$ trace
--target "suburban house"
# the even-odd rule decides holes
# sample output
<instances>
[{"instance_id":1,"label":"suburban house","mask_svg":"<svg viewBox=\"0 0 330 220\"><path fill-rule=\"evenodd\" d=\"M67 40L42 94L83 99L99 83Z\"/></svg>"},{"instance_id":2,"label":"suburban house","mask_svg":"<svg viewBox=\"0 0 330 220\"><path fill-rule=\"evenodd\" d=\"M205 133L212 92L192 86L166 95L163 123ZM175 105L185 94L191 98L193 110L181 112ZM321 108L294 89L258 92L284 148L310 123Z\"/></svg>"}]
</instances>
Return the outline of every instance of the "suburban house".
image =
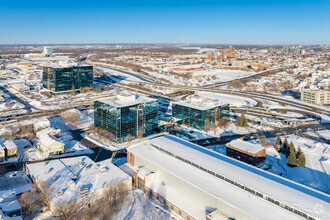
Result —
<instances>
[{"instance_id":1,"label":"suburban house","mask_svg":"<svg viewBox=\"0 0 330 220\"><path fill-rule=\"evenodd\" d=\"M12 140L8 140L4 142L4 146L6 150L7 154L8 159L9 158L17 156L17 146Z\"/></svg>"},{"instance_id":2,"label":"suburban house","mask_svg":"<svg viewBox=\"0 0 330 220\"><path fill-rule=\"evenodd\" d=\"M66 145L54 136L48 134L43 136L39 139L38 145L37 147L39 151L41 151L44 155L48 156L63 153L64 151L64 145Z\"/></svg>"}]
</instances>

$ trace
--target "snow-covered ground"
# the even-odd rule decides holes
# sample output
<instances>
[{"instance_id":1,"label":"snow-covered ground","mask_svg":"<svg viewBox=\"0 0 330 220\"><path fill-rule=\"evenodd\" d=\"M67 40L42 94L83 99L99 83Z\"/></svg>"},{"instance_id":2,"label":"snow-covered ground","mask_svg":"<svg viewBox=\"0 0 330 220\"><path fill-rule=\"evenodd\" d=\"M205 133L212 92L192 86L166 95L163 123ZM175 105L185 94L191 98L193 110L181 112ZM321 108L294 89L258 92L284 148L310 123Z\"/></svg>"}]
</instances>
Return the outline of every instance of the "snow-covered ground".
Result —
<instances>
[{"instance_id":1,"label":"snow-covered ground","mask_svg":"<svg viewBox=\"0 0 330 220\"><path fill-rule=\"evenodd\" d=\"M121 78L121 79L129 81L138 82L143 82L142 80L136 77L129 74L128 74L118 71L106 68L100 67L96 67L96 68L101 70L106 73L112 76L120 76Z\"/></svg>"},{"instance_id":2,"label":"snow-covered ground","mask_svg":"<svg viewBox=\"0 0 330 220\"><path fill-rule=\"evenodd\" d=\"M148 198L141 190L137 189L133 191L134 201L128 214L126 217L122 216L116 219L137 220L156 220L154 219L160 220L177 219L181 219L176 214L172 213L158 201Z\"/></svg>"},{"instance_id":3,"label":"snow-covered ground","mask_svg":"<svg viewBox=\"0 0 330 220\"><path fill-rule=\"evenodd\" d=\"M240 107L245 106L253 106L257 104L258 103L254 100L253 99L239 96L223 94L207 92L198 92L197 94L202 97L219 100L222 102L228 103L232 106Z\"/></svg>"},{"instance_id":4,"label":"snow-covered ground","mask_svg":"<svg viewBox=\"0 0 330 220\"><path fill-rule=\"evenodd\" d=\"M189 127L189 128L183 125L184 126L179 127L185 134L186 132L186 138L191 139L191 138L195 140L210 138L215 137L223 137L235 135L240 134L244 134L256 132L256 129L248 127L239 127L234 123L230 123L227 128L227 129L220 128L212 129L208 132L202 131ZM185 139L184 135L180 137Z\"/></svg>"},{"instance_id":5,"label":"snow-covered ground","mask_svg":"<svg viewBox=\"0 0 330 220\"><path fill-rule=\"evenodd\" d=\"M323 131L319 131L312 133L318 137L320 137L322 139L326 140L330 140L330 130L321 130Z\"/></svg>"},{"instance_id":6,"label":"snow-covered ground","mask_svg":"<svg viewBox=\"0 0 330 220\"><path fill-rule=\"evenodd\" d=\"M140 190L135 188L129 195L129 197L125 204L122 204L121 210L111 219L122 220L166 220L170 219L177 220L182 219L174 213L172 213L158 201L151 199ZM48 212L40 213L34 220L46 220L54 219L51 212L47 211Z\"/></svg>"},{"instance_id":7,"label":"snow-covered ground","mask_svg":"<svg viewBox=\"0 0 330 220\"><path fill-rule=\"evenodd\" d=\"M267 155L265 164L271 164L271 168L267 171L280 175L284 177L319 190L330 194L330 152L329 145L306 138L293 135L287 137L289 143L292 141L296 149L300 146L306 158L306 167L289 167L286 162L286 157L283 153L279 153L273 148L266 148Z\"/></svg>"}]
</instances>

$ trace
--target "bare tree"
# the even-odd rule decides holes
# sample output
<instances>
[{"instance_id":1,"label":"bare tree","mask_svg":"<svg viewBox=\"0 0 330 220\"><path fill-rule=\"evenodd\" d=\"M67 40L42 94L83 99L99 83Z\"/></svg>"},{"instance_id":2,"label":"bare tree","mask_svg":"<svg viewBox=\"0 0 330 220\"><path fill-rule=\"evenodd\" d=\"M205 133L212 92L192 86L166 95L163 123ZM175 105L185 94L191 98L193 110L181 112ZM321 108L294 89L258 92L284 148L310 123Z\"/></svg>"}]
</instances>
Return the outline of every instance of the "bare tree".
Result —
<instances>
[{"instance_id":1,"label":"bare tree","mask_svg":"<svg viewBox=\"0 0 330 220\"><path fill-rule=\"evenodd\" d=\"M124 206L127 202L129 198L129 187L124 183L122 182L107 188L103 189L102 192L97 193L88 195L76 200L58 205L52 213L57 217L64 220L69 219L82 219L86 220L93 219L113 219L119 212Z\"/></svg>"},{"instance_id":2,"label":"bare tree","mask_svg":"<svg viewBox=\"0 0 330 220\"><path fill-rule=\"evenodd\" d=\"M44 181L45 182L41 182L38 184L34 183L31 187L31 190L23 193L19 200L19 202L22 207L23 212L25 216L29 216L35 214L39 211L40 211L43 206L46 206L47 209L50 209L51 205L51 196L54 190L49 183Z\"/></svg>"}]
</instances>

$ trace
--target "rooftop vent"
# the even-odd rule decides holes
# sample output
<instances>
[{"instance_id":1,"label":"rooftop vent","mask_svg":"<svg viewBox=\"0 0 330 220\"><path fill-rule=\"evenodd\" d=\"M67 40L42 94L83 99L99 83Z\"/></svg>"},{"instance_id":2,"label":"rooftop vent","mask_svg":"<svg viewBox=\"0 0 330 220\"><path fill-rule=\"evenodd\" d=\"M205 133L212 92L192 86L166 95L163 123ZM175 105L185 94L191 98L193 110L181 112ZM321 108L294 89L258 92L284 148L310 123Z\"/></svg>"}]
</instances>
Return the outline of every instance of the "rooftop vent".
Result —
<instances>
[{"instance_id":1,"label":"rooftop vent","mask_svg":"<svg viewBox=\"0 0 330 220\"><path fill-rule=\"evenodd\" d=\"M101 167L100 168L100 172L103 173L108 171L109 169L109 167L105 166Z\"/></svg>"},{"instance_id":2,"label":"rooftop vent","mask_svg":"<svg viewBox=\"0 0 330 220\"><path fill-rule=\"evenodd\" d=\"M89 191L87 187L83 187L79 189L79 193L81 194L85 194L86 193Z\"/></svg>"},{"instance_id":3,"label":"rooftop vent","mask_svg":"<svg viewBox=\"0 0 330 220\"><path fill-rule=\"evenodd\" d=\"M63 193L63 190L61 190L57 192L57 196L59 196L63 195L64 191Z\"/></svg>"},{"instance_id":4,"label":"rooftop vent","mask_svg":"<svg viewBox=\"0 0 330 220\"><path fill-rule=\"evenodd\" d=\"M73 180L69 180L67 184L68 187L71 188L75 186L75 182Z\"/></svg>"},{"instance_id":5,"label":"rooftop vent","mask_svg":"<svg viewBox=\"0 0 330 220\"><path fill-rule=\"evenodd\" d=\"M49 168L45 173L47 174L51 172L53 169L54 168Z\"/></svg>"}]
</instances>

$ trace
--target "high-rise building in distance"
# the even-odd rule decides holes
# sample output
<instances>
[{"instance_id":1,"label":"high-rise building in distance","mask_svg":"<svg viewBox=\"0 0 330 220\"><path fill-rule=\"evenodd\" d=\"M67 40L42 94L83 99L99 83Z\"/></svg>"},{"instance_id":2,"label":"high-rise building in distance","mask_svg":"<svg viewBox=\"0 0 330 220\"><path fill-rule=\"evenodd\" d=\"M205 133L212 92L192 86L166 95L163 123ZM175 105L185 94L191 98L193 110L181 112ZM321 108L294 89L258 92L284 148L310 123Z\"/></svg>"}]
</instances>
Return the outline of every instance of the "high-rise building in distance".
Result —
<instances>
[{"instance_id":1,"label":"high-rise building in distance","mask_svg":"<svg viewBox=\"0 0 330 220\"><path fill-rule=\"evenodd\" d=\"M234 53L235 51L235 47L231 46L229 46L229 53Z\"/></svg>"}]
</instances>

